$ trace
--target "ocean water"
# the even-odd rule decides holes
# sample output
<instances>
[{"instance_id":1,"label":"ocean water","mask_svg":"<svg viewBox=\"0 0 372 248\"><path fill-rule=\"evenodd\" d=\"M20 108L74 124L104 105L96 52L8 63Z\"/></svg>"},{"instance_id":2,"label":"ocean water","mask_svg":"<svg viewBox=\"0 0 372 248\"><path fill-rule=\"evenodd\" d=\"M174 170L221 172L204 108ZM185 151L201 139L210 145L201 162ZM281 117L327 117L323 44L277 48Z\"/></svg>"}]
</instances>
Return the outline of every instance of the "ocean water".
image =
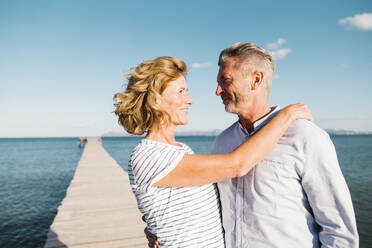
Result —
<instances>
[{"instance_id":1,"label":"ocean water","mask_svg":"<svg viewBox=\"0 0 372 248\"><path fill-rule=\"evenodd\" d=\"M14 248L43 247L49 227L53 221L54 217L57 213L57 209L65 195L68 186L73 176L77 163L80 158L82 150L77 148L77 138L58 138L54 139L50 138L33 138L31 139L0 139L0 248Z\"/></svg>"},{"instance_id":2,"label":"ocean water","mask_svg":"<svg viewBox=\"0 0 372 248\"><path fill-rule=\"evenodd\" d=\"M30 139L0 139L0 248L19 248L43 247L49 227L57 213L57 209L64 197L68 186L73 176L77 164L80 158L82 150L77 148L77 138L34 138ZM372 247L372 191L368 189L372 184L372 135L344 136L331 136L337 151L340 164L351 193L355 210L362 248ZM124 170L126 170L130 155L132 150L142 138L136 137L124 137L120 138L103 138L103 144L105 148ZM191 137L177 137L178 141L188 144L197 154L206 154L210 152L215 137L196 136Z\"/></svg>"},{"instance_id":3,"label":"ocean water","mask_svg":"<svg viewBox=\"0 0 372 248\"><path fill-rule=\"evenodd\" d=\"M372 135L336 135L331 137L335 145L340 165L351 194L357 221L358 230L360 237L360 248L372 248L372 189L371 191L372 183Z\"/></svg>"}]
</instances>

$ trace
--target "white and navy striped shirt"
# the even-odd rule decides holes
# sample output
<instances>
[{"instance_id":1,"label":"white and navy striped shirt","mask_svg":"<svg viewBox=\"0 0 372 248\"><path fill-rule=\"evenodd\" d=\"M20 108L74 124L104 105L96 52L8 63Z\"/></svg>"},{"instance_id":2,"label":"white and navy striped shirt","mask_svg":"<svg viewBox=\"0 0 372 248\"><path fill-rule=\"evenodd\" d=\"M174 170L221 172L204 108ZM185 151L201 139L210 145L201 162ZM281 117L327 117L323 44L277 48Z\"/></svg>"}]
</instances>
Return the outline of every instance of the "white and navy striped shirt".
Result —
<instances>
[{"instance_id":1,"label":"white and navy striped shirt","mask_svg":"<svg viewBox=\"0 0 372 248\"><path fill-rule=\"evenodd\" d=\"M212 247L224 247L223 231L221 221L220 209L217 189L215 184L211 184L200 186L177 188L151 186L173 170L181 160L184 154L193 154L192 150L186 145L181 143L181 146L175 146L164 143L143 139L139 145L134 149L129 163L128 172L131 186L137 200L139 210L145 216L148 230L157 236L159 242L161 247L201 247L205 248Z\"/></svg>"}]
</instances>

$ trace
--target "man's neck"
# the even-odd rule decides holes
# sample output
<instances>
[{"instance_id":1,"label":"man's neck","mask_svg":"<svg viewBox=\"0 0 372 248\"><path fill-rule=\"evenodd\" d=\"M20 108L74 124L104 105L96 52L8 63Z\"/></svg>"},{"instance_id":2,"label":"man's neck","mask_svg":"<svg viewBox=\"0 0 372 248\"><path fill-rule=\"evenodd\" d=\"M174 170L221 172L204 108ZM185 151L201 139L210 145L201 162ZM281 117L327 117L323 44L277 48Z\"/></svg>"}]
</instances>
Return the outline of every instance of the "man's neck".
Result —
<instances>
[{"instance_id":1,"label":"man's neck","mask_svg":"<svg viewBox=\"0 0 372 248\"><path fill-rule=\"evenodd\" d=\"M259 120L263 118L273 111L274 109L274 107L269 107L268 105L264 105L266 106L257 107L251 111L248 111L244 113L239 113L238 115L240 124L250 133L254 130L254 123Z\"/></svg>"}]
</instances>

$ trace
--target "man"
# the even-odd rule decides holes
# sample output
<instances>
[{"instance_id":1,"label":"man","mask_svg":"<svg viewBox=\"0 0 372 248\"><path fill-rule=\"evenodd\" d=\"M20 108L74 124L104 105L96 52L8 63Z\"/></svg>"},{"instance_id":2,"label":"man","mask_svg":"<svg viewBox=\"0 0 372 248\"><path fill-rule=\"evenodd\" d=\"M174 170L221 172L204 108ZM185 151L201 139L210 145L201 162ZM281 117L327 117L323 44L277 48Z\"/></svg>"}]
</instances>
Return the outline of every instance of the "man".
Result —
<instances>
[{"instance_id":1,"label":"man","mask_svg":"<svg viewBox=\"0 0 372 248\"><path fill-rule=\"evenodd\" d=\"M358 237L354 213L350 194L338 164L336 153L328 134L312 123L305 120L297 120L288 130L268 156L248 174L244 177L231 179L218 183L219 187L226 247L230 248L241 247L286 247L358 247ZM230 152L255 133L272 118L280 108L268 106L268 95L271 85L275 67L273 58L268 52L252 43L238 43L220 52L219 63L218 83L216 94L222 98L226 112L238 114L239 120L217 136L212 153L225 153Z\"/></svg>"},{"instance_id":2,"label":"man","mask_svg":"<svg viewBox=\"0 0 372 248\"><path fill-rule=\"evenodd\" d=\"M358 236L353 208L349 191L338 164L336 152L328 134L312 123L305 120L298 120L290 127L267 157L249 173L243 177L231 179L218 183L220 195L223 225L225 232L225 242L227 248L249 247L254 248L279 247L288 248L325 247L358 247ZM219 58L219 72L217 78L218 84L215 95L221 96L226 111L238 115L239 120L218 135L211 153L226 153L230 152L255 133L280 111L278 107L268 107L268 97L274 73L275 63L271 55L265 50L252 43L237 43L222 51Z\"/></svg>"}]
</instances>

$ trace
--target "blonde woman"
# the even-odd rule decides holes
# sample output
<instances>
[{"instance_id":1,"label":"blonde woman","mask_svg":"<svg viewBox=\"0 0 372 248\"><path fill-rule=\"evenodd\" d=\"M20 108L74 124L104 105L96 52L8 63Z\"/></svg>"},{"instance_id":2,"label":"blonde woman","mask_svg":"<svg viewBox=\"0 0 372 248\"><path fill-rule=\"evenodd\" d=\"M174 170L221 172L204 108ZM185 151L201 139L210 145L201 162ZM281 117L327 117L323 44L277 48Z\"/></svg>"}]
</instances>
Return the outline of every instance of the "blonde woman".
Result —
<instances>
[{"instance_id":1,"label":"blonde woman","mask_svg":"<svg viewBox=\"0 0 372 248\"><path fill-rule=\"evenodd\" d=\"M187 124L189 107L193 102L187 92L187 85L185 80L186 66L182 60L170 57L159 57L151 61L145 61L131 70L125 92L117 93L114 97L119 122L128 133L139 135L146 133L145 137L133 151L129 164L128 172L131 186L137 200L138 206L146 221L148 230L157 236L159 247L224 247L223 231L221 222L218 192L214 183L230 178L243 176L247 173L266 156L293 121L298 118L312 119L311 115L306 106L302 104L296 104L288 106L278 113L270 122L251 138L229 154L217 155L194 155L191 149L185 144L177 142L174 134L177 126Z\"/></svg>"}]
</instances>

